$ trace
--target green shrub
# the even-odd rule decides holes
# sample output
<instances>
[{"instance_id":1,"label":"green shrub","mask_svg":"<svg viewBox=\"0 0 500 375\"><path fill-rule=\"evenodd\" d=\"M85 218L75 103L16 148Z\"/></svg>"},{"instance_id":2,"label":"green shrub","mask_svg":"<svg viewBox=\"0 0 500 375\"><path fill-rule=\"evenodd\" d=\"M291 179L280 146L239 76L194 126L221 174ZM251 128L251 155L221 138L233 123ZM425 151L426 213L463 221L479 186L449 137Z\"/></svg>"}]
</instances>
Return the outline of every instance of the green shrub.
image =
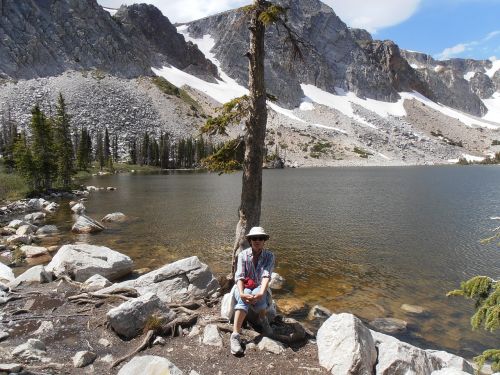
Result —
<instances>
[{"instance_id":1,"label":"green shrub","mask_svg":"<svg viewBox=\"0 0 500 375\"><path fill-rule=\"evenodd\" d=\"M368 156L373 156L373 154L366 151L360 148L356 147L355 146L353 151L358 154L362 158L368 158Z\"/></svg>"}]
</instances>

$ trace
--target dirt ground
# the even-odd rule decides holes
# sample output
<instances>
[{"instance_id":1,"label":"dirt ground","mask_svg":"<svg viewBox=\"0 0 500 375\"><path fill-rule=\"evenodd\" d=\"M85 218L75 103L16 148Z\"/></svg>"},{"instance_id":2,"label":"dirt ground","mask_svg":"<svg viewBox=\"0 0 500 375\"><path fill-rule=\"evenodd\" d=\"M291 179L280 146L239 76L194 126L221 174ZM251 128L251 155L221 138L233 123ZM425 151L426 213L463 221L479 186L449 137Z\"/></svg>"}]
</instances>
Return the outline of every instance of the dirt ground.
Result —
<instances>
[{"instance_id":1,"label":"dirt ground","mask_svg":"<svg viewBox=\"0 0 500 375\"><path fill-rule=\"evenodd\" d=\"M77 304L68 300L69 297L80 293L79 287L62 280L52 283L29 286L21 286L15 290L17 300L12 300L2 306L0 331L8 331L10 336L0 343L0 363L22 363L25 373L46 374L116 374L129 359L111 369L111 364L116 360L132 352L144 341L145 333L129 341L122 340L106 324L106 312L124 301L117 298L98 299L91 303ZM242 357L236 357L231 354L229 348L229 332L221 332L223 336L223 348L201 344L203 333L196 335L189 335L191 328L184 328L182 336L166 336L164 345L152 345L136 355L157 355L167 358L187 375L193 370L201 375L218 374L325 374L329 372L319 366L316 343L310 338L287 349L283 354L275 354L248 347ZM26 361L11 357L12 350L17 346L24 343L31 338L37 338L45 343L47 362L37 361ZM220 307L218 303L212 306L203 305L195 310L198 315L197 325L204 325L218 318ZM75 353L84 350L89 350L97 354L97 359L90 365L84 368L74 368L72 359ZM40 334L34 334L44 320L53 323L54 328ZM243 343L260 342L260 335L253 340L250 336L243 335ZM105 338L110 344L102 343Z\"/></svg>"}]
</instances>

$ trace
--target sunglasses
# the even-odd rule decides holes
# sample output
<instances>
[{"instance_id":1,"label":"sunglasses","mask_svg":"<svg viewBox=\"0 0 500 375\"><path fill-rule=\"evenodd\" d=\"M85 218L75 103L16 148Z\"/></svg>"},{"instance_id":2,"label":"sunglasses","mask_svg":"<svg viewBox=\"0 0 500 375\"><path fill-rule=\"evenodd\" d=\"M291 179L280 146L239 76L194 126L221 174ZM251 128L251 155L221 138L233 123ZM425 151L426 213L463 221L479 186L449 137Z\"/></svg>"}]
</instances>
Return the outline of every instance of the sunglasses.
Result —
<instances>
[{"instance_id":1,"label":"sunglasses","mask_svg":"<svg viewBox=\"0 0 500 375\"><path fill-rule=\"evenodd\" d=\"M255 241L265 241L268 239L265 237L251 237L250 240Z\"/></svg>"}]
</instances>

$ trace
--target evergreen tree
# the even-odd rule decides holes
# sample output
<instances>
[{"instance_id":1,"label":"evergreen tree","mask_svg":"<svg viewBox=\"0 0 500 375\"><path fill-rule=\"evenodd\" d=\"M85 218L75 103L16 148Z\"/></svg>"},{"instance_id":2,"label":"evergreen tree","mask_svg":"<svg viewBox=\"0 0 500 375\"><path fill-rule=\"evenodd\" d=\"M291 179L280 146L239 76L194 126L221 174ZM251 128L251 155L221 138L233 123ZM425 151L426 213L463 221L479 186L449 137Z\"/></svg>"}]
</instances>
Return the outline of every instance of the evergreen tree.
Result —
<instances>
[{"instance_id":1,"label":"evergreen tree","mask_svg":"<svg viewBox=\"0 0 500 375\"><path fill-rule=\"evenodd\" d=\"M66 105L62 94L59 94L58 102L56 108L56 115L54 123L55 127L55 143L57 155L57 175L64 189L69 189L71 186L71 177L74 173L74 162L73 145L71 139L71 135L70 118L66 111Z\"/></svg>"},{"instance_id":2,"label":"evergreen tree","mask_svg":"<svg viewBox=\"0 0 500 375\"><path fill-rule=\"evenodd\" d=\"M111 151L110 140L108 130L106 126L105 130L104 141L104 147L103 152L104 160L105 164L109 166L109 165L111 161Z\"/></svg>"},{"instance_id":3,"label":"evergreen tree","mask_svg":"<svg viewBox=\"0 0 500 375\"><path fill-rule=\"evenodd\" d=\"M140 161L141 165L146 164L144 165L149 165L150 163L150 143L149 136L147 132L144 133L144 134L142 143L140 151Z\"/></svg>"},{"instance_id":4,"label":"evergreen tree","mask_svg":"<svg viewBox=\"0 0 500 375\"><path fill-rule=\"evenodd\" d=\"M26 133L23 131L20 136L16 139L13 150L13 154L16 166L17 171L24 177L30 189L35 191L40 190L40 185L41 179L36 168L33 160L33 156L29 145L27 140Z\"/></svg>"},{"instance_id":5,"label":"evergreen tree","mask_svg":"<svg viewBox=\"0 0 500 375\"><path fill-rule=\"evenodd\" d=\"M160 139L160 168L165 169L169 168L170 151L169 138L168 132L164 134L161 134Z\"/></svg>"},{"instance_id":6,"label":"evergreen tree","mask_svg":"<svg viewBox=\"0 0 500 375\"><path fill-rule=\"evenodd\" d=\"M14 145L17 139L17 127L16 122L12 119L11 114L10 108L11 107L7 106L6 115L4 113L2 116L2 126L0 130L2 140L2 144L0 146L0 153L2 156L6 170L10 173L15 169L15 164L13 152L14 152Z\"/></svg>"},{"instance_id":7,"label":"evergreen tree","mask_svg":"<svg viewBox=\"0 0 500 375\"><path fill-rule=\"evenodd\" d=\"M101 132L98 132L96 138L96 149L95 160L98 162L100 170L102 170L106 164L105 161L104 152L104 148L103 137Z\"/></svg>"},{"instance_id":8,"label":"evergreen tree","mask_svg":"<svg viewBox=\"0 0 500 375\"><path fill-rule=\"evenodd\" d=\"M77 155L77 165L79 170L88 170L91 164L92 158L92 145L91 138L86 128L81 128L81 131Z\"/></svg>"},{"instance_id":9,"label":"evergreen tree","mask_svg":"<svg viewBox=\"0 0 500 375\"><path fill-rule=\"evenodd\" d=\"M132 139L134 140L129 141L129 151L130 163L134 165L137 164L137 144L136 139Z\"/></svg>"},{"instance_id":10,"label":"evergreen tree","mask_svg":"<svg viewBox=\"0 0 500 375\"><path fill-rule=\"evenodd\" d=\"M36 104L32 111L31 129L32 133L32 152L34 167L38 171L41 181L40 185L42 189L49 190L52 186L52 182L57 170L57 165L54 156L53 127L51 120L47 118Z\"/></svg>"},{"instance_id":11,"label":"evergreen tree","mask_svg":"<svg viewBox=\"0 0 500 375\"><path fill-rule=\"evenodd\" d=\"M118 151L118 136L119 135L115 134L112 139L112 154L113 162L117 163L119 158Z\"/></svg>"}]
</instances>

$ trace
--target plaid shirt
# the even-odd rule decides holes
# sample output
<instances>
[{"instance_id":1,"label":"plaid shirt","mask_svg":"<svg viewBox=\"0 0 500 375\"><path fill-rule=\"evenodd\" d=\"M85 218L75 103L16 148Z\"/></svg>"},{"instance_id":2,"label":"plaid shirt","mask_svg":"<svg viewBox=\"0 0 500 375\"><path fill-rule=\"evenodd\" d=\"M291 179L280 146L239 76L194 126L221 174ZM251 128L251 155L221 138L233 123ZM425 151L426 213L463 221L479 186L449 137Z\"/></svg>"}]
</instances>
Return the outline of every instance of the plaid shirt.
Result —
<instances>
[{"instance_id":1,"label":"plaid shirt","mask_svg":"<svg viewBox=\"0 0 500 375\"><path fill-rule=\"evenodd\" d=\"M252 249L248 248L240 253L238 256L237 269L235 275L235 281L242 280L246 277L249 277L255 281L258 286L262 283L262 278L266 277L270 278L274 268L274 256L272 252L266 249L263 249L258 259L257 267L254 267Z\"/></svg>"}]
</instances>

